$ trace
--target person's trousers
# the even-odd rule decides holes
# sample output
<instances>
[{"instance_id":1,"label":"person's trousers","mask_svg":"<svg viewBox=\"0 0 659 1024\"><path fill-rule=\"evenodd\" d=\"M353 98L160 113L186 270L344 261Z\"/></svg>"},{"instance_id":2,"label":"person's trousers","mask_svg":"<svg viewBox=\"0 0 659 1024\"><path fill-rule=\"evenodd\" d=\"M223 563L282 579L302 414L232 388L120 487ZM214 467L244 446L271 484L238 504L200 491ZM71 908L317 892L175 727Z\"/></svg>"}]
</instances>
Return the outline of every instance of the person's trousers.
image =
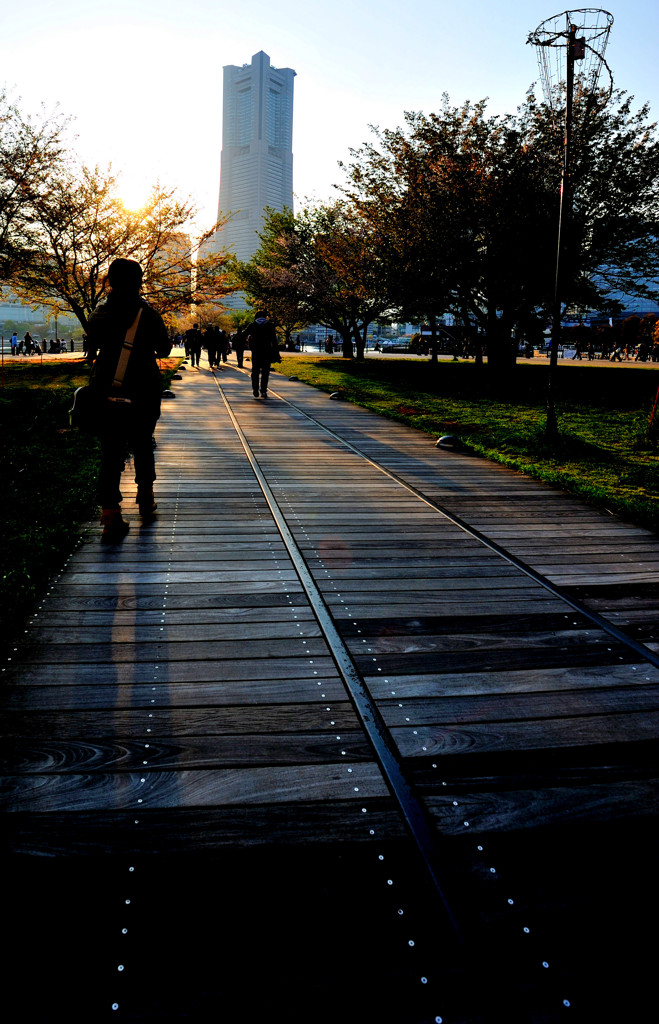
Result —
<instances>
[{"instance_id":1,"label":"person's trousers","mask_svg":"<svg viewBox=\"0 0 659 1024\"><path fill-rule=\"evenodd\" d=\"M132 451L135 471L135 481L139 489L150 489L156 478L154 453L152 440L158 416L143 416L127 431L117 431L104 433L100 438L101 452L101 460L99 480L99 501L102 508L114 508L121 503L120 479L127 459Z\"/></svg>"},{"instance_id":2,"label":"person's trousers","mask_svg":"<svg viewBox=\"0 0 659 1024\"><path fill-rule=\"evenodd\" d=\"M251 377L253 390L263 394L267 391L270 369L270 361L261 359L252 355L252 368Z\"/></svg>"}]
</instances>

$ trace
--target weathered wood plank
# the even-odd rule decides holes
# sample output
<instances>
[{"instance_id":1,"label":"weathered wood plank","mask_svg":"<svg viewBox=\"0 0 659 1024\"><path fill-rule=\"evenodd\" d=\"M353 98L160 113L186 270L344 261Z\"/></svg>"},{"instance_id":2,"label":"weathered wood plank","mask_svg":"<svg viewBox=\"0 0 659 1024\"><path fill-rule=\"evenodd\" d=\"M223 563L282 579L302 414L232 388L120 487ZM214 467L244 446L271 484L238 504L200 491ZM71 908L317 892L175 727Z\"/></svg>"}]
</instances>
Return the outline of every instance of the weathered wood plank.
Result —
<instances>
[{"instance_id":1,"label":"weathered wood plank","mask_svg":"<svg viewBox=\"0 0 659 1024\"><path fill-rule=\"evenodd\" d=\"M48 825L45 831L43 814L26 812L12 814L7 822L6 847L13 853L52 857L83 857L101 853L105 855L150 854L155 850L163 854L215 853L219 850L285 845L292 847L332 844L372 843L371 828L381 840L407 837L399 812L390 798L368 798L361 800L331 801L325 800L291 804L265 803L261 805L154 809L142 811L136 825L135 811L52 811L48 813Z\"/></svg>"},{"instance_id":2,"label":"weathered wood plank","mask_svg":"<svg viewBox=\"0 0 659 1024\"><path fill-rule=\"evenodd\" d=\"M343 730L339 741L336 732L306 733L300 728L293 733L250 734L244 731L233 735L179 735L171 726L166 737L145 732L142 740L119 739L86 741L82 738L63 740L60 736L56 741L17 739L7 741L0 764L3 770L19 774L36 774L140 771L144 769L190 770L196 768L258 767L264 766L356 763L372 759L372 750L361 730Z\"/></svg>"},{"instance_id":3,"label":"weathered wood plank","mask_svg":"<svg viewBox=\"0 0 659 1024\"><path fill-rule=\"evenodd\" d=\"M332 702L331 711L327 709L326 702L310 704L283 704L261 703L203 707L155 708L145 721L143 710L132 708L125 710L93 710L6 712L2 720L2 734L6 737L24 737L36 740L51 739L55 736L63 740L91 737L145 738L149 734L156 736L217 736L244 733L324 732L331 726L335 734L342 734L341 730L356 730L359 721L350 702Z\"/></svg>"},{"instance_id":4,"label":"weathered wood plank","mask_svg":"<svg viewBox=\"0 0 659 1024\"><path fill-rule=\"evenodd\" d=\"M136 772L5 776L0 789L0 809L13 813L28 812L55 813L96 810L116 811L131 808L137 813L153 809L287 803L337 799L361 801L370 797L388 796L388 790L376 765L372 763L344 762L338 765L275 767L177 771L147 770Z\"/></svg>"},{"instance_id":5,"label":"weathered wood plank","mask_svg":"<svg viewBox=\"0 0 659 1024\"><path fill-rule=\"evenodd\" d=\"M542 750L547 753L555 749L593 745L636 743L659 740L659 711L643 711L625 713L618 709L615 714L558 717L550 720L503 722L481 722L458 726L447 723L401 727L393 727L391 731L401 755L406 758L432 758L515 751ZM659 773L659 760L654 765Z\"/></svg>"},{"instance_id":6,"label":"weathered wood plank","mask_svg":"<svg viewBox=\"0 0 659 1024\"><path fill-rule=\"evenodd\" d=\"M574 826L581 824L607 823L614 819L624 821L637 817L656 816L659 796L659 781L655 779L646 781L614 782L584 786L546 787L537 790L527 789L513 791L471 792L461 791L456 808L450 795L428 795L425 802L442 835L464 835L467 830L464 823L468 821L469 834L475 836L518 830L546 829L550 826L558 826L568 821Z\"/></svg>"}]
</instances>

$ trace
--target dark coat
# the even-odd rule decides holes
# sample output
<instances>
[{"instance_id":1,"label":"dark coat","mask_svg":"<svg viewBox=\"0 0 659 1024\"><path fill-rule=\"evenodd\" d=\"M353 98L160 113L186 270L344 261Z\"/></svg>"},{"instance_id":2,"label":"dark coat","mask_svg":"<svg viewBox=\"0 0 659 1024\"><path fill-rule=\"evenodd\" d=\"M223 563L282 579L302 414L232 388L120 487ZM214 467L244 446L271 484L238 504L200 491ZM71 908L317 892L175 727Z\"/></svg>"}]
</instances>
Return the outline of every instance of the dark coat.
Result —
<instances>
[{"instance_id":1,"label":"dark coat","mask_svg":"<svg viewBox=\"0 0 659 1024\"><path fill-rule=\"evenodd\" d=\"M246 328L247 335L252 357L260 362L270 362L277 349L277 337L275 327L271 321L260 318Z\"/></svg>"},{"instance_id":2,"label":"dark coat","mask_svg":"<svg viewBox=\"0 0 659 1024\"><path fill-rule=\"evenodd\" d=\"M132 400L136 409L150 413L159 411L162 389L162 377L156 359L168 357L172 346L161 316L139 297L127 298L113 294L92 315L88 323L87 335L88 355L90 359L95 360L92 375L101 388L110 390L126 334L140 307L142 311L120 393Z\"/></svg>"}]
</instances>

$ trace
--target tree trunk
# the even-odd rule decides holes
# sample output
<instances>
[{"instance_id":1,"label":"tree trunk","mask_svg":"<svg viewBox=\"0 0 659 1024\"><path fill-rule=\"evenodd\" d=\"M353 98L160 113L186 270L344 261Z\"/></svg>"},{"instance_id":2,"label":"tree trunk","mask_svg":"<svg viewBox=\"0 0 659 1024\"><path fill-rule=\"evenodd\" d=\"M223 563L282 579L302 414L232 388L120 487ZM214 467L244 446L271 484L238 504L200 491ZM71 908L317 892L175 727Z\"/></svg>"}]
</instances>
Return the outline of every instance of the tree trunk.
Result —
<instances>
[{"instance_id":1,"label":"tree trunk","mask_svg":"<svg viewBox=\"0 0 659 1024\"><path fill-rule=\"evenodd\" d=\"M437 364L438 360L438 349L437 326L436 316L433 313L429 318L429 325L431 329L430 358L431 363Z\"/></svg>"},{"instance_id":2,"label":"tree trunk","mask_svg":"<svg viewBox=\"0 0 659 1024\"><path fill-rule=\"evenodd\" d=\"M365 357L366 338L367 334L368 324L363 324L361 331L357 330L355 334L356 352L356 359L359 361L363 361Z\"/></svg>"},{"instance_id":3,"label":"tree trunk","mask_svg":"<svg viewBox=\"0 0 659 1024\"><path fill-rule=\"evenodd\" d=\"M489 372L494 375L501 376L511 371L516 366L517 343L511 336L511 326L507 316L497 317L494 310L491 314L488 310L486 341L486 346Z\"/></svg>"},{"instance_id":4,"label":"tree trunk","mask_svg":"<svg viewBox=\"0 0 659 1024\"><path fill-rule=\"evenodd\" d=\"M349 327L343 327L339 332L342 339L342 354L344 358L352 358L353 352L353 345L352 332Z\"/></svg>"}]
</instances>

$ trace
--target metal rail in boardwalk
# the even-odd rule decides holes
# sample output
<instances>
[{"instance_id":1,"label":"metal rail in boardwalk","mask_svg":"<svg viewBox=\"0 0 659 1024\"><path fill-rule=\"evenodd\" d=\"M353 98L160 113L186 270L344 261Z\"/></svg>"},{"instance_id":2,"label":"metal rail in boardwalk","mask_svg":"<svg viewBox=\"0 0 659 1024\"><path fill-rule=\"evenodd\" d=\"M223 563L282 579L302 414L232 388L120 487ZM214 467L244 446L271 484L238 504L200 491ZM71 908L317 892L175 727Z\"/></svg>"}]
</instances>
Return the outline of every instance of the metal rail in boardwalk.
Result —
<instances>
[{"instance_id":1,"label":"metal rail in boardwalk","mask_svg":"<svg viewBox=\"0 0 659 1024\"><path fill-rule=\"evenodd\" d=\"M268 504L280 533L327 642L338 669L356 708L359 718L372 745L376 759L381 768L408 828L418 848L435 890L449 917L452 927L459 938L459 928L443 892L441 878L441 864L437 849L437 841L426 815L402 769L401 761L386 725L367 689L354 661L335 626L330 612L316 584L299 547L295 541L271 489L218 381L218 390Z\"/></svg>"},{"instance_id":2,"label":"metal rail in boardwalk","mask_svg":"<svg viewBox=\"0 0 659 1024\"><path fill-rule=\"evenodd\" d=\"M80 862L102 863L103 886L137 916L138 947L121 958L123 993L102 981L102 999L147 1021L155 994L135 970L148 948L149 967L172 1004L189 1014L192 982L208 1018L225 988L252 987L251 967L237 949L255 949L252 921L272 962L267 981L276 995L259 1012L289 1006L292 991L302 1020L312 1004L330 1019L377 1019L394 1024L485 1019L497 1007L510 1019L558 1021L569 1007L596 1003L598 974L610 955L633 957L615 938L636 928L621 906L605 924L601 920L598 863L591 863L592 842L622 857L636 828L634 881L647 877L637 864L647 848L645 823L656 808L659 675L656 656L659 561L656 539L498 467L435 450L426 437L278 377L275 398L261 403L233 367L212 373L189 369L158 429L158 520L141 527L128 502L135 490L128 472L124 485L132 528L122 546L103 551L92 533L65 567L4 671L8 845L29 893L38 891L46 907L76 890L95 891ZM194 890L199 937L205 917L232 922L208 947L187 928L184 895ZM76 874L76 885L46 884L45 862ZM316 973L322 961L334 984L331 994ZM561 527L560 551L545 518ZM439 891L451 913L431 909ZM585 975L581 946L593 948ZM87 925L98 939L100 913ZM98 992L84 1008L92 1020ZM226 936L243 935L235 951Z\"/></svg>"},{"instance_id":3,"label":"metal rail in boardwalk","mask_svg":"<svg viewBox=\"0 0 659 1024\"><path fill-rule=\"evenodd\" d=\"M577 600L564 588L558 586L523 560L452 512L444 505L429 498L397 473L391 471L366 454L346 439L278 393L273 392L281 400L292 406L351 451L414 495L421 501L438 512L463 531L514 566L579 613L589 619L594 625L608 633L616 640L625 645L636 655L659 668L659 655L647 645L640 643L610 620L594 611L581 601Z\"/></svg>"}]
</instances>

